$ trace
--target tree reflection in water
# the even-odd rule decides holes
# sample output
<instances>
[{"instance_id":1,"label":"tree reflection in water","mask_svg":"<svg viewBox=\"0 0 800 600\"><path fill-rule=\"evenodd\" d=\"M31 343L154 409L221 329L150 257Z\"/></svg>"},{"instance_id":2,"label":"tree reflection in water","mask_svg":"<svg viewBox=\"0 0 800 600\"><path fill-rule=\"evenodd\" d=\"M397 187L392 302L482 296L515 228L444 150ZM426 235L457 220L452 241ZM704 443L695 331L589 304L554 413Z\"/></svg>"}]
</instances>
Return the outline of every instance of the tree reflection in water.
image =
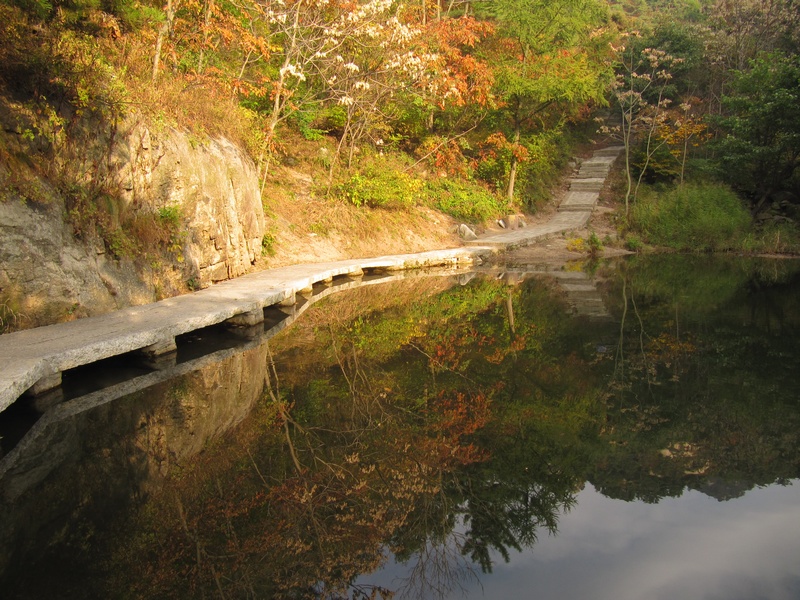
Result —
<instances>
[{"instance_id":1,"label":"tree reflection in water","mask_svg":"<svg viewBox=\"0 0 800 600\"><path fill-rule=\"evenodd\" d=\"M119 583L143 594L178 598L188 579L193 590L256 597L387 597L398 591L354 584L360 574L376 570L391 555L416 562L403 586L415 595L443 595L476 577L474 568L491 571L493 551L507 553L533 544L540 526L555 532L558 512L569 506L581 481L553 456L553 433L571 435L570 426L548 425L555 430L544 438L537 422L549 402L565 402L587 391L581 381L542 351L550 336L557 336L562 309L558 294L546 283L511 287L517 313L514 332L507 325L509 287L502 281L478 278L469 287L449 289L402 308L348 316L346 305L332 307L328 314L342 316L310 325L317 343L300 358L276 340L265 358L272 359L265 401L231 441L204 453L166 492L153 500L136 524L140 544L159 550L153 561ZM558 389L558 397L546 393L536 379ZM282 351L292 354L291 365L281 359Z\"/></svg>"},{"instance_id":2,"label":"tree reflection in water","mask_svg":"<svg viewBox=\"0 0 800 600\"><path fill-rule=\"evenodd\" d=\"M178 434L163 426L165 415L180 412L196 420L215 409L200 400L226 369L184 376L164 396L173 399L145 419L150 425L132 428L142 418L119 418L122 430L95 444L113 455L116 445L139 449L126 460L145 465L160 457L158 477L151 467L131 491L131 509L61 549L65 554L79 542L93 568L72 596L59 586L60 597L112 596L117 597L333 598L446 597L472 586L500 560L535 545L540 533L556 534L559 515L573 507L576 494L589 482L608 496L652 502L692 487L724 499L757 485L796 478L800 469L800 410L794 377L800 358L797 346L796 267L788 263L771 273L760 263L692 263L679 256L604 266L596 273L611 318L592 319L569 316L564 296L551 279L477 277L464 286L451 287L441 280L393 285L326 299L287 331L252 351L245 364L264 383L262 398L242 422L222 436L212 435L199 454L163 450ZM402 575L390 584L371 584L369 575L391 561L405 565ZM87 484L85 506L104 511L103 495ZM231 397L244 394L243 383L229 384ZM45 567L52 554L31 567Z\"/></svg>"}]
</instances>

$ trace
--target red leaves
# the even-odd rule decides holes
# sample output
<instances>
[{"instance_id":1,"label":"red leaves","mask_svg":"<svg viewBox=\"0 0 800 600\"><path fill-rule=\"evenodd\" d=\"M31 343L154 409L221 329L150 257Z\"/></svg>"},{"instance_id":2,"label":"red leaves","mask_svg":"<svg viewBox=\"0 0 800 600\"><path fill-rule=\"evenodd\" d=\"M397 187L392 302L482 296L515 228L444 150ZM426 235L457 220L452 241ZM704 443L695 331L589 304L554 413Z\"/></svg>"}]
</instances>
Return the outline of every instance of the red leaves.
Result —
<instances>
[{"instance_id":1,"label":"red leaves","mask_svg":"<svg viewBox=\"0 0 800 600\"><path fill-rule=\"evenodd\" d=\"M426 439L426 445L433 456L438 456L441 462L439 468L449 465L464 465L488 460L489 452L477 446L467 438L487 425L491 418L490 400L483 393L471 394L460 392L442 392L428 407L428 415L431 420L428 429L435 437Z\"/></svg>"}]
</instances>

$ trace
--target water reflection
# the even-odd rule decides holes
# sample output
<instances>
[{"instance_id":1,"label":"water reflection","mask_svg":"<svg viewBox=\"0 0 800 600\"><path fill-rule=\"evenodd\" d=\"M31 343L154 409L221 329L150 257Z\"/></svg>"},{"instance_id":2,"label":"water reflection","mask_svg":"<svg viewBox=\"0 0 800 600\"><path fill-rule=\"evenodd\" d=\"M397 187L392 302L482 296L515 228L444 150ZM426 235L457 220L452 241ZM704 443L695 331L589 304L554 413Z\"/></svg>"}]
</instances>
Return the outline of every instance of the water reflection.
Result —
<instances>
[{"instance_id":1,"label":"water reflection","mask_svg":"<svg viewBox=\"0 0 800 600\"><path fill-rule=\"evenodd\" d=\"M611 505L638 509L605 519L592 543L611 549L654 515L647 506L664 507L664 498L750 499L752 488L795 480L800 470L800 410L798 400L798 265L793 262L726 260L668 256L600 264L592 273L561 269L552 276L530 276L528 265L507 265L505 271L458 279L440 277L388 283L324 299L274 338L250 340L242 351L225 350L203 367L89 410L68 410L37 433L40 439L25 456L3 461L0 567L8 597L174 597L312 598L449 597L491 586L513 586L510 569L520 561L550 561L548 550L587 506L616 499L649 503ZM625 555L574 578L576 587L624 570ZM681 543L695 544L708 530L694 520ZM780 552L798 553L800 536L789 534ZM778 515L797 515L798 502L794 494ZM667 539L665 531L650 529L647 544Z\"/></svg>"}]
</instances>

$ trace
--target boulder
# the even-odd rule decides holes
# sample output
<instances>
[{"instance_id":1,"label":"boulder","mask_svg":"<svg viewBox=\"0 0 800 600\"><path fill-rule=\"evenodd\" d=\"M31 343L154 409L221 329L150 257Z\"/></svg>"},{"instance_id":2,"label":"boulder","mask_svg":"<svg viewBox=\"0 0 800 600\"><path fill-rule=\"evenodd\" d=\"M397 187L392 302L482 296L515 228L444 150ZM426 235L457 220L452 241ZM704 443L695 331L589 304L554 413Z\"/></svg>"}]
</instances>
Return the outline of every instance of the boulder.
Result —
<instances>
[{"instance_id":1,"label":"boulder","mask_svg":"<svg viewBox=\"0 0 800 600\"><path fill-rule=\"evenodd\" d=\"M470 227L465 224L460 224L458 227L458 233L461 239L466 241L470 241L478 239L476 234Z\"/></svg>"}]
</instances>

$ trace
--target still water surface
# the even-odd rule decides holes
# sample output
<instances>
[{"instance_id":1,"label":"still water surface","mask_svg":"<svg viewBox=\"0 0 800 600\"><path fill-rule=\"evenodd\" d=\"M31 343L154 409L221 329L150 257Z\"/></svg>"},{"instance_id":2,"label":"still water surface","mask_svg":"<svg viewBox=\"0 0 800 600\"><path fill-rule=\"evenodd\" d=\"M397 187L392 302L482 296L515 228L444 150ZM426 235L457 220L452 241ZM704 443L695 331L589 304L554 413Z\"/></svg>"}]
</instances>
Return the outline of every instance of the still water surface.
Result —
<instances>
[{"instance_id":1,"label":"still water surface","mask_svg":"<svg viewBox=\"0 0 800 600\"><path fill-rule=\"evenodd\" d=\"M0 583L9 598L609 598L800 598L800 341L800 265L793 261L657 256L554 269L511 264L490 273L406 278L332 295L316 302L276 335L259 330L231 336L215 331L183 340L176 362L156 365L111 364L64 379L78 397L49 409L18 446L5 434L0 471ZM83 396L87 383L118 372L139 377ZM20 428L0 422L3 432Z\"/></svg>"}]
</instances>

